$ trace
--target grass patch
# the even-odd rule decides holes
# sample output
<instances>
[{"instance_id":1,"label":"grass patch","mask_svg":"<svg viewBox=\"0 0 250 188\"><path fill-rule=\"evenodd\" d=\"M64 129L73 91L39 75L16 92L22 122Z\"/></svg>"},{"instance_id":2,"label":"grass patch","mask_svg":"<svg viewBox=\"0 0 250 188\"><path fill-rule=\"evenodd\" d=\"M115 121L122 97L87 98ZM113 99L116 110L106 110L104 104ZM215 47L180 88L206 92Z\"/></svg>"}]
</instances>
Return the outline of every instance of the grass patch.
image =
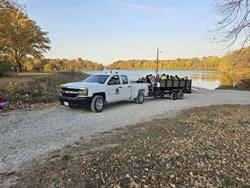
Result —
<instances>
[{"instance_id":1,"label":"grass patch","mask_svg":"<svg viewBox=\"0 0 250 188\"><path fill-rule=\"evenodd\" d=\"M10 106L14 108L18 108L22 107L22 104L25 104L50 103L57 101L58 94L60 90L60 85L69 82L81 81L88 75L78 72L60 72L58 73L31 73L17 74L9 77L1 78L0 87L3 91L6 99L10 102Z\"/></svg>"},{"instance_id":2,"label":"grass patch","mask_svg":"<svg viewBox=\"0 0 250 188\"><path fill-rule=\"evenodd\" d=\"M65 161L70 160L73 158L73 157L69 155L64 155L62 158L62 160L67 160Z\"/></svg>"}]
</instances>

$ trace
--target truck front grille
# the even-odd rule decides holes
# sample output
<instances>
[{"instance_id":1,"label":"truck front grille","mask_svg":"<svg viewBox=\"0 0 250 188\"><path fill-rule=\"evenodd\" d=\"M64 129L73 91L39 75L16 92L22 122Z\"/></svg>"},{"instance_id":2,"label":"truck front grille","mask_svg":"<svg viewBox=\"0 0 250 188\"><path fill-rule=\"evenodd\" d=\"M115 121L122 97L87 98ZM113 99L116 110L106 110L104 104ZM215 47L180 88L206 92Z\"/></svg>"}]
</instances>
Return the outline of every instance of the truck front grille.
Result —
<instances>
[{"instance_id":1,"label":"truck front grille","mask_svg":"<svg viewBox=\"0 0 250 188\"><path fill-rule=\"evenodd\" d=\"M78 95L76 94L70 94L61 92L61 95L64 97L74 98Z\"/></svg>"},{"instance_id":2,"label":"truck front grille","mask_svg":"<svg viewBox=\"0 0 250 188\"><path fill-rule=\"evenodd\" d=\"M77 97L78 93L78 91L81 91L79 89L65 88L61 88L61 95L64 97L74 98Z\"/></svg>"}]
</instances>

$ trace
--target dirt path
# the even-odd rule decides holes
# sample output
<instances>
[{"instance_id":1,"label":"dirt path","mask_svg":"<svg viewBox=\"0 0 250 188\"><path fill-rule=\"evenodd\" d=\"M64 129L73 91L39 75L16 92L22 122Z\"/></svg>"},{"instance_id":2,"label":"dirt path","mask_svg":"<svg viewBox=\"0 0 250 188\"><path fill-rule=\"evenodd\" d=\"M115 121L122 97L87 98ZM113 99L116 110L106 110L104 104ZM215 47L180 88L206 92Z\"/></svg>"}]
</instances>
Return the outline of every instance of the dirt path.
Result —
<instances>
[{"instance_id":1,"label":"dirt path","mask_svg":"<svg viewBox=\"0 0 250 188\"><path fill-rule=\"evenodd\" d=\"M98 133L108 131L112 129L134 124L139 122L146 121L165 113L169 114L178 112L183 109L218 104L250 104L250 92L234 91L200 91L190 95L186 95L184 100L173 101L166 99L147 99L144 104L140 105L126 102L117 104L108 105L102 113L96 114L84 109L72 109L61 106L57 106L38 110L20 111L14 111L7 114L0 114L0 174L14 172L20 169L24 163L37 157L46 155L49 152L62 148L66 145L79 141L80 138L87 139Z\"/></svg>"},{"instance_id":2,"label":"dirt path","mask_svg":"<svg viewBox=\"0 0 250 188\"><path fill-rule=\"evenodd\" d=\"M185 110L174 117L168 117L168 115L163 115L159 118L146 122L113 130L111 134L105 134L92 139L88 142L84 141L70 147L64 147L62 150L50 153L44 161L38 160L30 163L28 167L20 173L19 177L15 183L14 188L25 187L99 187L107 188L110 187L128 187L132 188L147 187L162 187L166 188L189 187L249 187L250 185L250 114L250 105L214 105L207 107L199 107Z\"/></svg>"}]
</instances>

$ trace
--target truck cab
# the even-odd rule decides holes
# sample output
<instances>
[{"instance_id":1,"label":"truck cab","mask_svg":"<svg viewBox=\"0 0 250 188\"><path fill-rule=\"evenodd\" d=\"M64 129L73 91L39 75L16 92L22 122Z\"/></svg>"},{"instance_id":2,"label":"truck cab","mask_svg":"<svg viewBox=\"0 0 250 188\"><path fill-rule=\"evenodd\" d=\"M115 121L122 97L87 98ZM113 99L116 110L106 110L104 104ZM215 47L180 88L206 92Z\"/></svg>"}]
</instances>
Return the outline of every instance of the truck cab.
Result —
<instances>
[{"instance_id":1,"label":"truck cab","mask_svg":"<svg viewBox=\"0 0 250 188\"><path fill-rule=\"evenodd\" d=\"M105 104L114 102L123 101L134 101L137 103L142 104L144 101L144 97L148 95L148 87L147 83L131 83L126 75L115 73L100 73L98 74L94 74L89 76L81 82L68 83L61 85L61 90L59 96L59 100L61 104L67 106L72 107L76 105L81 106L89 106L93 112L101 112L103 109Z\"/></svg>"}]
</instances>

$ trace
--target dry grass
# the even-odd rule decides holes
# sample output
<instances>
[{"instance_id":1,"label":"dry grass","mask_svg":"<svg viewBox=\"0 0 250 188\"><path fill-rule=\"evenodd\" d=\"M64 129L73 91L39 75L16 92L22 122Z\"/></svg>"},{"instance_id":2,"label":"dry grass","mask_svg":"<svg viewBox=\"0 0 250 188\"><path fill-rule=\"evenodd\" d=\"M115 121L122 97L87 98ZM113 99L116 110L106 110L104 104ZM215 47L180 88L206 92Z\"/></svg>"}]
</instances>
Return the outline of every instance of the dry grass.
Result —
<instances>
[{"instance_id":1,"label":"dry grass","mask_svg":"<svg viewBox=\"0 0 250 188\"><path fill-rule=\"evenodd\" d=\"M69 82L80 81L84 79L87 75L77 72L61 72L59 73L26 73L16 74L8 77L0 78L0 89L4 91L5 98L10 102L10 108L20 108L29 106L30 104L56 102L57 98L61 84Z\"/></svg>"},{"instance_id":2,"label":"dry grass","mask_svg":"<svg viewBox=\"0 0 250 188\"><path fill-rule=\"evenodd\" d=\"M43 78L50 76L51 76L56 73L19 73L15 74L10 75L12 76L1 77L0 80L0 88L3 89L7 87L10 83L13 83L17 85L20 84L28 83L38 79Z\"/></svg>"}]
</instances>

